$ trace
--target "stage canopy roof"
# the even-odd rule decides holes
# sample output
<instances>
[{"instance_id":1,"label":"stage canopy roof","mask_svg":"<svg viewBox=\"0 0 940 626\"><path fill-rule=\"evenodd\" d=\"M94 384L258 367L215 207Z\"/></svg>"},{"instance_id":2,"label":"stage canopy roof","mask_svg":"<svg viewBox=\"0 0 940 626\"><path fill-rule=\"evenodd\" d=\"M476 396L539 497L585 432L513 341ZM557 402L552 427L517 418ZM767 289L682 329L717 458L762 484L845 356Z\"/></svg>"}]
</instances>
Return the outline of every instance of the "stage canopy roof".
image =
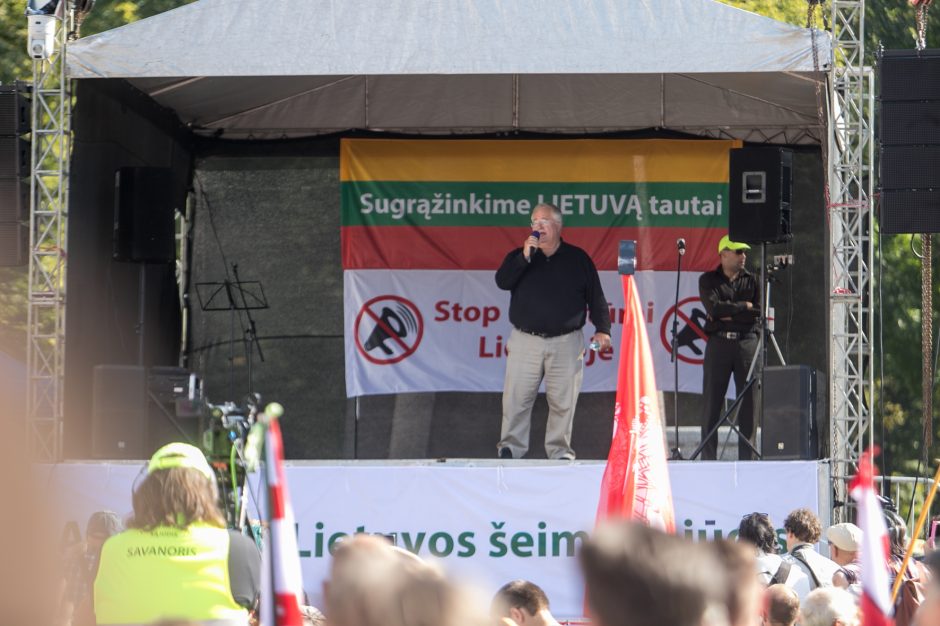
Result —
<instances>
[{"instance_id":1,"label":"stage canopy roof","mask_svg":"<svg viewBox=\"0 0 940 626\"><path fill-rule=\"evenodd\" d=\"M817 143L822 134L817 107L816 83L810 31L709 0L239 0L202 0L153 17L73 42L68 48L67 71L72 78L123 78L167 108L198 134L240 139L308 136L353 129L432 134L489 133L514 130L576 134L662 128L710 136L782 143ZM816 31L819 65L828 68L830 54L829 34Z\"/></svg>"}]
</instances>

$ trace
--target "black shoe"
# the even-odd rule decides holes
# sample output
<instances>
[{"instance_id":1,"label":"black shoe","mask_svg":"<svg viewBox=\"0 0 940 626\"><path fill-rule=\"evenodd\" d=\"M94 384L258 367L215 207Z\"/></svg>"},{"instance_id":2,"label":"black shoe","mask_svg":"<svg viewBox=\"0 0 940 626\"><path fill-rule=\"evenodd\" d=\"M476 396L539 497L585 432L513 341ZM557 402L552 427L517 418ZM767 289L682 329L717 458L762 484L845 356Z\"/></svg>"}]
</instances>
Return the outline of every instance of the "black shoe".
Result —
<instances>
[{"instance_id":1,"label":"black shoe","mask_svg":"<svg viewBox=\"0 0 940 626\"><path fill-rule=\"evenodd\" d=\"M503 447L499 449L499 459L512 459L513 457L511 450L507 447Z\"/></svg>"}]
</instances>

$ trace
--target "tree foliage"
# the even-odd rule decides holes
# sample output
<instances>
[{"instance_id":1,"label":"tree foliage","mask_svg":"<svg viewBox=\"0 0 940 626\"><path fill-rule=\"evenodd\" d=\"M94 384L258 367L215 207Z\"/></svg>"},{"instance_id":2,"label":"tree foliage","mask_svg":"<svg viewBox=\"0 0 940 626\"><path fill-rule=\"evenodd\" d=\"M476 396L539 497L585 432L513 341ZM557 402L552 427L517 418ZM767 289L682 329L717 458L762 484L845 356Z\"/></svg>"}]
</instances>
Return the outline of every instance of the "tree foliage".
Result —
<instances>
[{"instance_id":1,"label":"tree foliage","mask_svg":"<svg viewBox=\"0 0 940 626\"><path fill-rule=\"evenodd\" d=\"M25 16L26 0L6 0L0 3L0 82L7 84L17 79L28 80L31 76L31 63L26 53L27 22ZM193 1L194 0L98 0L93 9L81 27L81 36L88 36L161 13Z\"/></svg>"},{"instance_id":2,"label":"tree foliage","mask_svg":"<svg viewBox=\"0 0 940 626\"><path fill-rule=\"evenodd\" d=\"M887 48L913 48L916 34L915 10L909 6L907 0L867 0L865 7L865 40L866 62L870 64L874 61L878 46L883 44ZM718 0L723 3L802 27L807 25L808 0ZM927 47L940 47L940 11L935 8L928 16ZM828 28L830 24L831 1L826 0L822 7L816 9L817 24Z\"/></svg>"},{"instance_id":3,"label":"tree foliage","mask_svg":"<svg viewBox=\"0 0 940 626\"><path fill-rule=\"evenodd\" d=\"M25 360L28 293L27 271L25 267L0 268L0 351ZM26 0L8 0L0 3L0 83L9 84L16 80L30 81L32 73L31 61L26 53L27 23L25 16ZM86 36L107 30L175 8L194 0L99 0L82 26L81 35Z\"/></svg>"},{"instance_id":4,"label":"tree foliage","mask_svg":"<svg viewBox=\"0 0 940 626\"><path fill-rule=\"evenodd\" d=\"M807 2L803 0L719 0L722 2L755 13L781 21L805 27L807 15Z\"/></svg>"}]
</instances>

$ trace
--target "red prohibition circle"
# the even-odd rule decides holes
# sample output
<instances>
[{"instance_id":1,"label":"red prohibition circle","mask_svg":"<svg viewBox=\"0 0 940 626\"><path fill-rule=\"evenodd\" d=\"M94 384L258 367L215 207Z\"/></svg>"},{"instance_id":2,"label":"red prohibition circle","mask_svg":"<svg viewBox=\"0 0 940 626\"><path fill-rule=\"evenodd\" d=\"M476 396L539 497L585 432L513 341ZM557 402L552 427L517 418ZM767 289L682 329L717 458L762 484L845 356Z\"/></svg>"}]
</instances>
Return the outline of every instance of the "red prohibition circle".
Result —
<instances>
[{"instance_id":1,"label":"red prohibition circle","mask_svg":"<svg viewBox=\"0 0 940 626\"><path fill-rule=\"evenodd\" d=\"M414 353L420 343L423 336L423 318L418 307L405 298L394 295L382 295L371 299L363 304L355 320L354 331L356 346L362 356L372 363L379 365L387 365L399 362ZM399 355L386 359L379 359L369 355L360 341L359 328L364 314L368 313L370 317L378 324L383 324L369 308L374 303L385 300L395 301L402 304L415 314L417 327L417 334L414 344L410 346L405 345L395 333L388 332L389 338L394 340L404 347L404 351Z\"/></svg>"},{"instance_id":2,"label":"red prohibition circle","mask_svg":"<svg viewBox=\"0 0 940 626\"><path fill-rule=\"evenodd\" d=\"M661 323L660 335L662 344L670 354L672 350L672 346L667 336L667 328L673 317L673 313L677 307L673 306L668 310ZM692 325L701 338L707 341L707 336L698 332L698 327L694 325L690 319L682 312L681 307L686 304L697 301L701 302L700 298L693 296L682 300L678 302L679 311L678 316L680 320L684 320L687 324ZM678 359L684 362L695 365L700 365L704 363L704 358L695 358L685 356L677 350L677 355Z\"/></svg>"}]
</instances>

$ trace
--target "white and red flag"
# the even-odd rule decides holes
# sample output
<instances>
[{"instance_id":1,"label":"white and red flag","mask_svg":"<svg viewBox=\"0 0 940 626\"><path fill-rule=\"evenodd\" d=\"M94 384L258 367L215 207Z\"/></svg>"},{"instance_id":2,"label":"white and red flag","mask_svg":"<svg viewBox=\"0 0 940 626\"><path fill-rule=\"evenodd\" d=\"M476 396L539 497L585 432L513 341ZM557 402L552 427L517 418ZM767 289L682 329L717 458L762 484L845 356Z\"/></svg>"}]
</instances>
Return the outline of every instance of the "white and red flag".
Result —
<instances>
[{"instance_id":1,"label":"white and red flag","mask_svg":"<svg viewBox=\"0 0 940 626\"><path fill-rule=\"evenodd\" d=\"M303 622L300 607L303 595L303 588L294 517L284 471L282 438L278 420L272 417L267 425L265 437L265 470L267 486L267 507L269 518L269 527L264 534L262 564L261 626L302 626Z\"/></svg>"},{"instance_id":2,"label":"white and red flag","mask_svg":"<svg viewBox=\"0 0 940 626\"><path fill-rule=\"evenodd\" d=\"M610 517L623 517L636 520L667 532L676 532L671 489L666 460L666 450L655 379L653 361L643 315L633 276L625 274L622 279L625 315L622 331L614 419L614 430L606 468L603 476L597 515L598 521Z\"/></svg>"},{"instance_id":3,"label":"white and red flag","mask_svg":"<svg viewBox=\"0 0 940 626\"><path fill-rule=\"evenodd\" d=\"M861 605L862 613L862 626L893 626L893 606L891 601L890 580L887 564L890 552L889 537L881 506L874 489L873 480L874 474L872 458L875 452L867 451L862 456L859 462L858 472L850 484L850 494L857 504L858 512L857 522L863 533L863 542L860 550L862 589Z\"/></svg>"}]
</instances>

